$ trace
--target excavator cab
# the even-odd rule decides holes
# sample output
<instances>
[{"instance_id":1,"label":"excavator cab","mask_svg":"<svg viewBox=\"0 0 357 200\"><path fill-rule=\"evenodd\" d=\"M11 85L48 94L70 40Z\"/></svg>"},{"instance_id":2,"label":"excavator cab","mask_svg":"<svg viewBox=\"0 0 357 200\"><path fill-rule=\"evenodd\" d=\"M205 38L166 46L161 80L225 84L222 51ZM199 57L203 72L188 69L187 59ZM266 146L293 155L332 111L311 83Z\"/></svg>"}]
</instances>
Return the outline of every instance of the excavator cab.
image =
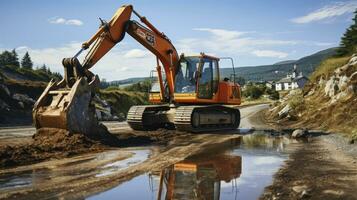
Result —
<instances>
[{"instance_id":1,"label":"excavator cab","mask_svg":"<svg viewBox=\"0 0 357 200\"><path fill-rule=\"evenodd\" d=\"M215 57L206 55L202 53L198 56L181 56L179 64L177 68L175 79L175 87L174 96L175 102L182 103L188 103L207 104L211 103L234 104L240 104L240 86L233 80L226 79L221 81L219 63L220 59Z\"/></svg>"},{"instance_id":2,"label":"excavator cab","mask_svg":"<svg viewBox=\"0 0 357 200\"><path fill-rule=\"evenodd\" d=\"M179 97L181 93L189 96L195 95L199 99L212 99L213 95L217 92L219 79L218 58L210 57L203 54L199 56L181 57L179 66L177 72L175 82L175 93Z\"/></svg>"}]
</instances>

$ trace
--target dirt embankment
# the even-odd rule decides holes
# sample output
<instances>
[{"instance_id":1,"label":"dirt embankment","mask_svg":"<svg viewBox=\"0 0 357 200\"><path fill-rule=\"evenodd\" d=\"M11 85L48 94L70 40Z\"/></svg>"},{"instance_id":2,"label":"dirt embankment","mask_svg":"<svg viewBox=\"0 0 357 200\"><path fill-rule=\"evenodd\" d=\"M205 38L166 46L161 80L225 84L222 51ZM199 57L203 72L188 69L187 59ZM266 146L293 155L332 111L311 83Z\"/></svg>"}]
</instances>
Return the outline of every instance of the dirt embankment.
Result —
<instances>
[{"instance_id":1,"label":"dirt embankment","mask_svg":"<svg viewBox=\"0 0 357 200\"><path fill-rule=\"evenodd\" d=\"M281 127L320 129L325 131L346 133L352 138L357 139L357 55L357 53L351 57L331 58L323 62L310 78L310 81L303 90L292 90L280 102L275 105L268 111L266 116L269 121Z\"/></svg>"},{"instance_id":2,"label":"dirt embankment","mask_svg":"<svg viewBox=\"0 0 357 200\"><path fill-rule=\"evenodd\" d=\"M260 199L293 199L346 199L357 199L357 195L356 191L357 185L357 167L356 160L347 155L335 146L324 141L320 138L314 140L315 141L304 144L293 153L291 154L290 158L285 165L275 176L273 184L265 189L265 192Z\"/></svg>"},{"instance_id":3,"label":"dirt embankment","mask_svg":"<svg viewBox=\"0 0 357 200\"><path fill-rule=\"evenodd\" d=\"M15 80L7 78L0 73L0 126L17 125L29 125L32 123L32 119L31 112L36 99L39 97L46 86L46 83L38 81Z\"/></svg>"}]
</instances>

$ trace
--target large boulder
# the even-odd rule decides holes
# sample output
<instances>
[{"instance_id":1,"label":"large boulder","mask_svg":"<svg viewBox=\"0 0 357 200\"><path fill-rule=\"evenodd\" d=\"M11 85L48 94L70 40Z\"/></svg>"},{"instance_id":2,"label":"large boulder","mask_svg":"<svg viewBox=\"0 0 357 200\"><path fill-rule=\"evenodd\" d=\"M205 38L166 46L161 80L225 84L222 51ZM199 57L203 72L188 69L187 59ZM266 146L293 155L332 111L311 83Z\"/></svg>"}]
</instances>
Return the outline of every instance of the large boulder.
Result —
<instances>
[{"instance_id":1,"label":"large boulder","mask_svg":"<svg viewBox=\"0 0 357 200\"><path fill-rule=\"evenodd\" d=\"M289 110L290 112L292 108L291 107L288 103L284 108L279 111L278 114L279 118L283 118L287 116L289 112Z\"/></svg>"},{"instance_id":2,"label":"large boulder","mask_svg":"<svg viewBox=\"0 0 357 200\"><path fill-rule=\"evenodd\" d=\"M22 102L29 105L33 105L35 102L36 101L28 96L29 95L16 93L12 96L13 99L18 101L21 102Z\"/></svg>"},{"instance_id":3,"label":"large boulder","mask_svg":"<svg viewBox=\"0 0 357 200\"><path fill-rule=\"evenodd\" d=\"M292 136L294 138L298 138L305 137L308 133L308 131L307 130L297 129L293 131Z\"/></svg>"}]
</instances>

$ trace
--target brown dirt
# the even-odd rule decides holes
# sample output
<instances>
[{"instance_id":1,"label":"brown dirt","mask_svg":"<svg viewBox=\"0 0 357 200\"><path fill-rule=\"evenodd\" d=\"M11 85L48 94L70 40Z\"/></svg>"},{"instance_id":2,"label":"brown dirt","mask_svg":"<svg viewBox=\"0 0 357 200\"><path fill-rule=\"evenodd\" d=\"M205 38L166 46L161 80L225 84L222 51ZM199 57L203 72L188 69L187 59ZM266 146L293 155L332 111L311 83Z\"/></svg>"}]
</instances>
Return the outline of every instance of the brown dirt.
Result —
<instances>
[{"instance_id":1,"label":"brown dirt","mask_svg":"<svg viewBox=\"0 0 357 200\"><path fill-rule=\"evenodd\" d=\"M96 135L88 137L82 134L76 133L70 133L67 131L62 129L46 128L41 128L30 138L21 138L21 142L15 138L9 139L5 142L0 142L0 169L5 168L36 163L51 159L58 159L86 153L100 152L115 147L127 147L147 145L153 143L161 145L165 145L176 138L183 138L190 134L186 133L174 132L174 130L161 130L144 132L146 131L134 131L130 129L126 130L120 130L120 132L115 132L109 133L104 125L101 128Z\"/></svg>"},{"instance_id":2,"label":"brown dirt","mask_svg":"<svg viewBox=\"0 0 357 200\"><path fill-rule=\"evenodd\" d=\"M89 152L102 151L106 147L99 142L95 140L88 138L81 134L72 134L64 130L60 129L40 129L33 137L32 141L27 144L11 145L4 145L0 146L0 168L10 167L14 166L27 164L34 163L49 159L56 158L61 158L70 156L75 155L80 153Z\"/></svg>"},{"instance_id":3,"label":"brown dirt","mask_svg":"<svg viewBox=\"0 0 357 200\"><path fill-rule=\"evenodd\" d=\"M272 185L266 188L264 193L260 199L335 199L357 199L357 194L355 191L357 187L357 166L356 161L339 150L332 144L328 144L317 138L315 141L303 145L290 155L290 159L286 163L286 165L276 174Z\"/></svg>"},{"instance_id":4,"label":"brown dirt","mask_svg":"<svg viewBox=\"0 0 357 200\"><path fill-rule=\"evenodd\" d=\"M90 195L106 190L131 179L141 174L151 172L156 173L162 169L180 161L190 156L199 154L205 152L205 153L223 151L240 143L240 136L236 135L196 134L188 134L185 136L181 135L174 144L169 144L165 150L149 158L144 162L126 169L116 171L116 172L110 175L101 177L91 176L80 177L75 177L70 181L66 181L62 179L55 182L46 182L34 188L31 187L15 190L0 194L0 199L4 198L5 199L35 199L52 198L75 199L82 199Z\"/></svg>"}]
</instances>

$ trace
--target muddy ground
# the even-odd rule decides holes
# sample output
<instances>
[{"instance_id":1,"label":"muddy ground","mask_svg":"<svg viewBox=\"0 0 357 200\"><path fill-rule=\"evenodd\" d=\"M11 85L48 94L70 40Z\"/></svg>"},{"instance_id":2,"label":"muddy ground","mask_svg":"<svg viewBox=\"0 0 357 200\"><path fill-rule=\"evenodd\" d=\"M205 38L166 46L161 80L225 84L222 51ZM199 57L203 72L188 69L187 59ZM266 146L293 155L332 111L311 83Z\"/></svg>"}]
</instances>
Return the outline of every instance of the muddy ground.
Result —
<instances>
[{"instance_id":1,"label":"muddy ground","mask_svg":"<svg viewBox=\"0 0 357 200\"><path fill-rule=\"evenodd\" d=\"M87 153L94 153L117 148L136 146L140 146L152 144L166 144L174 138L187 134L183 133L173 134L173 131L167 130L160 130L152 132L147 132L133 131L127 128L128 129L121 129L111 128L111 135L105 134L100 134L100 137L93 138L74 133L72 134L64 130L58 129L41 129L35 133L31 128L32 136L3 138L0 144L0 168L6 168L31 164L51 159L59 159Z\"/></svg>"},{"instance_id":2,"label":"muddy ground","mask_svg":"<svg viewBox=\"0 0 357 200\"><path fill-rule=\"evenodd\" d=\"M357 186L357 168L356 159L342 151L341 148L337 147L321 138L326 136L322 136L319 138L314 138L310 142L303 144L292 153L286 164L275 176L273 184L267 188L261 199L347 199L357 199L357 194L356 190Z\"/></svg>"},{"instance_id":3,"label":"muddy ground","mask_svg":"<svg viewBox=\"0 0 357 200\"><path fill-rule=\"evenodd\" d=\"M30 171L35 172L50 172L52 181L48 182L46 177L32 177L31 180L37 180L35 187L9 188L2 191L0 199L27 199L56 198L60 197L69 198L82 198L108 189L133 178L139 174L156 171L202 151L216 151L218 147L227 146L238 141L241 135L250 134L249 129L271 129L271 125L265 122L263 111L269 107L266 105L257 105L241 109L242 114L241 129L236 131L211 134L202 134L198 135L164 130L160 130L152 132L134 132L124 123L109 123L105 124L113 135L120 139L120 145L115 147L101 144L95 141L83 139L75 135L64 144L74 142L71 146L77 146L73 149L66 145L52 146L49 154L43 154L37 149L29 154L25 151L24 155L32 155L31 160L11 164L19 167L9 167L8 162L0 172L0 177L11 173L20 174ZM357 145L344 141L337 143L332 141L331 137L323 135L315 135L290 150L291 152L288 160L276 174L272 185L266 188L260 199L357 199L355 188L357 188ZM34 128L22 127L18 129L0 129L0 148L11 148L6 146L11 146L25 149L34 144L34 139L30 137L34 132ZM110 163L132 156L132 147L138 148L138 145L145 149L149 148L151 152L148 159L139 164L120 171L115 170L112 174L103 176L103 167ZM14 150L8 149L0 155ZM36 158L36 155L47 155L43 157ZM13 159L18 161L24 158L20 157ZM58 137L59 142L64 140Z\"/></svg>"},{"instance_id":4,"label":"muddy ground","mask_svg":"<svg viewBox=\"0 0 357 200\"><path fill-rule=\"evenodd\" d=\"M36 133L34 128L27 127L15 129L11 134L11 129L3 129L0 134L3 134L0 141L0 168L5 168L18 166L35 163L51 159L59 159L87 153L93 153L108 150L112 148L133 147L148 145L167 145L170 141L171 143L180 138L189 138L193 136L189 133L179 132L172 130L167 130L163 129L155 131L134 131L129 128L126 123L112 123L104 123L111 135L100 133L101 138L93 138L87 137L81 134L72 134L63 130L53 129L46 129L40 130ZM241 109L242 115L241 127L248 128L267 128L262 121L261 110L267 107L267 105L254 105L256 106L245 107ZM254 123L250 123L250 120L254 120ZM254 115L260 117L251 117Z\"/></svg>"}]
</instances>

